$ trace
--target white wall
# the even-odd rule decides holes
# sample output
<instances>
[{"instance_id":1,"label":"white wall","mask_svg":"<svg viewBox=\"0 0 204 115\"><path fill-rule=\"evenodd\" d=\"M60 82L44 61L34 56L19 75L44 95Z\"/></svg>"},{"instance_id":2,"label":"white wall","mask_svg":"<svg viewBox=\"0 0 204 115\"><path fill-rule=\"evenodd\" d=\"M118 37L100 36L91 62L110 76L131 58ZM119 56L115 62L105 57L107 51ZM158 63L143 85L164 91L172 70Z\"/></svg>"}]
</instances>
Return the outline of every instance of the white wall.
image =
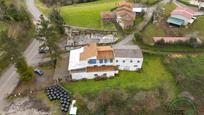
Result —
<instances>
[{"instance_id":1,"label":"white wall","mask_svg":"<svg viewBox=\"0 0 204 115\"><path fill-rule=\"evenodd\" d=\"M124 70L135 71L142 68L143 58L121 58L115 57L114 62L117 67L118 65L119 70Z\"/></svg>"},{"instance_id":2,"label":"white wall","mask_svg":"<svg viewBox=\"0 0 204 115\"><path fill-rule=\"evenodd\" d=\"M101 76L105 74L106 74L108 78L109 77L116 76L114 75L118 73L118 71L105 71L103 72L89 72L75 73L72 74L72 79L75 80L79 80L84 78L88 79L92 79L96 77L95 74L98 74L96 75Z\"/></svg>"}]
</instances>

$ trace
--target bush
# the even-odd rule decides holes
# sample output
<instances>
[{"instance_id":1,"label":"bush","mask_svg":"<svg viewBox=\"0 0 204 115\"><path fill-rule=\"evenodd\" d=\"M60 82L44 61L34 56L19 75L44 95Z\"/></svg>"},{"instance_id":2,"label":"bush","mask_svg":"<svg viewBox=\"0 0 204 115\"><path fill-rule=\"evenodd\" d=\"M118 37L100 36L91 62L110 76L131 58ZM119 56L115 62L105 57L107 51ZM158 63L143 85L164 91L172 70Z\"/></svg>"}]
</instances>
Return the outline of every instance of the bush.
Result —
<instances>
[{"instance_id":1,"label":"bush","mask_svg":"<svg viewBox=\"0 0 204 115\"><path fill-rule=\"evenodd\" d=\"M17 73L18 73L20 77L20 81L27 81L31 80L33 76L32 69L30 66L29 68L24 58L22 58L18 60L17 61L15 65L17 69Z\"/></svg>"}]
</instances>

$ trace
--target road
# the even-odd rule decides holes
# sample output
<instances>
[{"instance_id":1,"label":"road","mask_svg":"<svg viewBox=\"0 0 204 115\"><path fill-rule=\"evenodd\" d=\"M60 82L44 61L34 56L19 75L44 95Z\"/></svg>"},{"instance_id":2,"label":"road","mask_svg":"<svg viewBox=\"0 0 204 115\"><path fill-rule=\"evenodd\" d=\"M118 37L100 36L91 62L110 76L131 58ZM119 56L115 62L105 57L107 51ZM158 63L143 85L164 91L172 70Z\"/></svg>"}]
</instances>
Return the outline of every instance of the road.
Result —
<instances>
[{"instance_id":1,"label":"road","mask_svg":"<svg viewBox=\"0 0 204 115\"><path fill-rule=\"evenodd\" d=\"M18 75L16 72L15 66L13 65L11 65L3 72L0 78L0 111L1 115L4 115L5 113L4 109L7 105L8 104L5 99L6 98L8 94L12 93L13 89L14 90L18 83L19 82ZM40 43L38 41L34 39L27 48L24 52L23 55L25 56L26 60L29 65L32 65L39 61L41 58L42 57L38 54L38 50ZM32 0L26 0L26 5L27 3L28 10L33 16L33 20L35 21L39 20L39 17L41 13L39 11L34 5L34 1Z\"/></svg>"}]
</instances>

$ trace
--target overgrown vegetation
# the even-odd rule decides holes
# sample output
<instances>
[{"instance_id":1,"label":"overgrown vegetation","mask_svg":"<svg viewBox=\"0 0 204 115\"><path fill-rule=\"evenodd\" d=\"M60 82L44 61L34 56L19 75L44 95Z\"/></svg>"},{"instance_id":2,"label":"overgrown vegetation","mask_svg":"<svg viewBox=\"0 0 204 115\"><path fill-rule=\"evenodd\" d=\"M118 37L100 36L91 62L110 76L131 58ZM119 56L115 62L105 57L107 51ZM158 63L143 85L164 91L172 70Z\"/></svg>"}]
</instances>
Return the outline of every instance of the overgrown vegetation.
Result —
<instances>
[{"instance_id":1,"label":"overgrown vegetation","mask_svg":"<svg viewBox=\"0 0 204 115\"><path fill-rule=\"evenodd\" d=\"M19 46L14 38L10 37L9 36L7 30L6 32L2 32L0 33L1 43L2 43L4 44L0 46L1 50L1 51L5 52L8 58L9 59L15 64L17 71L18 75L19 74L21 82L22 81L27 81L31 79L33 75L32 73L32 69L28 66L25 60L25 59L22 54L19 50Z\"/></svg>"},{"instance_id":2,"label":"overgrown vegetation","mask_svg":"<svg viewBox=\"0 0 204 115\"><path fill-rule=\"evenodd\" d=\"M32 37L33 31L33 27L32 22L29 15L26 11L24 7L23 1L11 0L0 0L0 25L1 23L0 31L8 31L8 36L13 38L18 45L19 51L24 51L25 47L29 44L29 42ZM1 52L0 61L0 73L8 66L11 60L10 59L6 53ZM2 42L0 42L0 46L2 46L5 44ZM0 40L2 39L1 37ZM12 45L11 47L13 47Z\"/></svg>"},{"instance_id":3,"label":"overgrown vegetation","mask_svg":"<svg viewBox=\"0 0 204 115\"><path fill-rule=\"evenodd\" d=\"M166 58L164 62L165 64L173 75L176 80L178 88L179 88L180 92L186 92L190 93L187 95L189 99L190 98L194 99L194 102L198 110L197 110L199 113L199 115L203 114L204 100L203 96L204 86L203 84L204 80L204 56L202 55L195 55L193 56L179 56L176 58Z\"/></svg>"}]
</instances>

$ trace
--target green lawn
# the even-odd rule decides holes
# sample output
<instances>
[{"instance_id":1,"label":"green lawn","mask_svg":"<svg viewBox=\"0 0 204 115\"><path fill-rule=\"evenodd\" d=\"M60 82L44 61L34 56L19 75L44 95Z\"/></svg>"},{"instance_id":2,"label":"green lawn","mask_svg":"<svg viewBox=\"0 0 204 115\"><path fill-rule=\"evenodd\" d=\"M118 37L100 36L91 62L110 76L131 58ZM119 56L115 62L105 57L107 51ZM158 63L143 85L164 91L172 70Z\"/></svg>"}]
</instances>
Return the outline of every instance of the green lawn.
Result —
<instances>
[{"instance_id":1,"label":"green lawn","mask_svg":"<svg viewBox=\"0 0 204 115\"><path fill-rule=\"evenodd\" d=\"M135 91L140 90L150 90L159 86L164 85L166 91L168 91L168 96L172 98L173 97L175 96L175 92L176 90L175 86L174 81L171 75L164 67L164 66L161 61L161 58L157 56L145 54L144 57L143 70L140 72L136 72L120 71L120 74L112 79L111 79L100 81L91 80L74 82L68 83L64 83L63 86L70 91L74 93L79 93L83 95L86 94L97 94L97 92L103 89L108 88L121 88L126 90L130 89Z\"/></svg>"},{"instance_id":2,"label":"green lawn","mask_svg":"<svg viewBox=\"0 0 204 115\"><path fill-rule=\"evenodd\" d=\"M204 23L204 16L199 16L201 17L198 17L196 21L191 25L187 32L187 33L195 31L193 32L199 32L200 39L204 42L204 25L203 27Z\"/></svg>"},{"instance_id":3,"label":"green lawn","mask_svg":"<svg viewBox=\"0 0 204 115\"><path fill-rule=\"evenodd\" d=\"M115 7L115 3L122 0L99 0L99 1L87 3L85 3L73 5L61 7L59 9L65 21L65 23L70 25L84 27L100 29L103 29L114 30L115 28L113 24L109 24L105 26L103 24L100 17L100 12L110 10ZM44 5L37 0L36 3L37 6L43 13L48 14L48 13L50 9L49 9Z\"/></svg>"},{"instance_id":4,"label":"green lawn","mask_svg":"<svg viewBox=\"0 0 204 115\"><path fill-rule=\"evenodd\" d=\"M171 16L170 15L170 14L176 7L176 5L172 3L168 3L162 6L163 10L164 8L163 15L165 17Z\"/></svg>"},{"instance_id":5,"label":"green lawn","mask_svg":"<svg viewBox=\"0 0 204 115\"><path fill-rule=\"evenodd\" d=\"M142 31L143 39L144 37L144 42L148 44L150 43L154 43L153 42L152 38L156 36L165 36L165 31L161 28L160 27L160 26L152 24L150 24Z\"/></svg>"}]
</instances>

